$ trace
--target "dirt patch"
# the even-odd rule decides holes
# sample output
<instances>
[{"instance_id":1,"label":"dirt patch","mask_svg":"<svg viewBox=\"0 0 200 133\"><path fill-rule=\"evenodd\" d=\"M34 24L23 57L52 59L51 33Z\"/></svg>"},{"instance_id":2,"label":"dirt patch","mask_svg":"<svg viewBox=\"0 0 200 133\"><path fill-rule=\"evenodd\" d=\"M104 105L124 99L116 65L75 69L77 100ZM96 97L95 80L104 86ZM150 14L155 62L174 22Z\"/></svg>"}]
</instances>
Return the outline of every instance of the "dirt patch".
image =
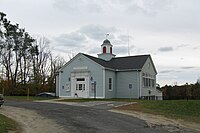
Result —
<instances>
[{"instance_id":1,"label":"dirt patch","mask_svg":"<svg viewBox=\"0 0 200 133\"><path fill-rule=\"evenodd\" d=\"M109 110L112 112L124 114L132 116L143 120L147 123L147 127L153 128L160 127L164 128L168 131L171 132L175 132L192 133L200 133L200 125L199 123L195 123L187 122L180 120L175 120L164 117L165 116L156 115L135 111L123 110L115 109L113 110Z\"/></svg>"},{"instance_id":2,"label":"dirt patch","mask_svg":"<svg viewBox=\"0 0 200 133\"><path fill-rule=\"evenodd\" d=\"M23 133L55 133L59 133L68 132L65 130L55 122L54 121L43 117L37 113L37 112L25 109L13 107L5 106L3 106L0 111L0 113L16 121L21 126L22 132Z\"/></svg>"}]
</instances>

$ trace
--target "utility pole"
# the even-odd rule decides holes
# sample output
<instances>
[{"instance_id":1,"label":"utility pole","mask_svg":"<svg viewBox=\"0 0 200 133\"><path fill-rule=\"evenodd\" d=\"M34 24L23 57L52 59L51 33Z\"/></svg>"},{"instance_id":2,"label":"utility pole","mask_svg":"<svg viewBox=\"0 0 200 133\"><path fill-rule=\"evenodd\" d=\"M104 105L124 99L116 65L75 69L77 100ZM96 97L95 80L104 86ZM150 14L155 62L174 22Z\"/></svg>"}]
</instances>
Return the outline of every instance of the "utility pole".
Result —
<instances>
[{"instance_id":1,"label":"utility pole","mask_svg":"<svg viewBox=\"0 0 200 133\"><path fill-rule=\"evenodd\" d=\"M128 33L128 56L130 56L130 52L129 39L129 31Z\"/></svg>"}]
</instances>

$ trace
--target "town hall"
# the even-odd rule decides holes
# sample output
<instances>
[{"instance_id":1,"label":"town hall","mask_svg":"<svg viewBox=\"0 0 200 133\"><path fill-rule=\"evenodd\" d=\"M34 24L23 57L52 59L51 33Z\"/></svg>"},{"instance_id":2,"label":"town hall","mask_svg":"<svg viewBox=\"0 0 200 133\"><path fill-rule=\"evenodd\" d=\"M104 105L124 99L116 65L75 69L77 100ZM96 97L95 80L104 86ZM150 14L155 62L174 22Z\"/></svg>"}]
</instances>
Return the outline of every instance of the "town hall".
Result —
<instances>
[{"instance_id":1,"label":"town hall","mask_svg":"<svg viewBox=\"0 0 200 133\"><path fill-rule=\"evenodd\" d=\"M132 98L141 99L139 98L148 99L162 99L162 93L156 89L156 78L157 72L154 64L152 59L150 55L137 55L133 56L117 57L113 53L113 46L110 41L106 38L101 46L101 53L96 57L83 53L79 53L64 65L59 71L56 78L56 96L63 98Z\"/></svg>"}]
</instances>

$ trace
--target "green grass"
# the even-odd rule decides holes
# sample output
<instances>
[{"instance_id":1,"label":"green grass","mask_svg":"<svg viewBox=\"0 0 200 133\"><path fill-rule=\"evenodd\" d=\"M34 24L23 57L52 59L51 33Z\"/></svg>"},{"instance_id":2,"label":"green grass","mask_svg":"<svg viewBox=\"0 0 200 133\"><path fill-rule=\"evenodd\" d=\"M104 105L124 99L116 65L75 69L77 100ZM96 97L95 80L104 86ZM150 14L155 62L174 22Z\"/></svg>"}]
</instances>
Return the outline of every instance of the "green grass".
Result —
<instances>
[{"instance_id":1,"label":"green grass","mask_svg":"<svg viewBox=\"0 0 200 133\"><path fill-rule=\"evenodd\" d=\"M4 96L4 99L7 100L11 100L24 101L30 101L43 100L54 99L54 96L53 98L51 97L41 97L33 96L29 96L29 98L26 96Z\"/></svg>"},{"instance_id":2,"label":"green grass","mask_svg":"<svg viewBox=\"0 0 200 133\"><path fill-rule=\"evenodd\" d=\"M178 119L188 120L189 121L200 122L200 100L188 100L190 101L182 100L170 100L156 101L140 100L138 104L140 105L141 109L145 112L150 113L163 115L167 117Z\"/></svg>"},{"instance_id":3,"label":"green grass","mask_svg":"<svg viewBox=\"0 0 200 133\"><path fill-rule=\"evenodd\" d=\"M19 132L19 128L16 122L12 120L11 119L4 116L0 114L0 133L8 133L10 131L14 131Z\"/></svg>"}]
</instances>

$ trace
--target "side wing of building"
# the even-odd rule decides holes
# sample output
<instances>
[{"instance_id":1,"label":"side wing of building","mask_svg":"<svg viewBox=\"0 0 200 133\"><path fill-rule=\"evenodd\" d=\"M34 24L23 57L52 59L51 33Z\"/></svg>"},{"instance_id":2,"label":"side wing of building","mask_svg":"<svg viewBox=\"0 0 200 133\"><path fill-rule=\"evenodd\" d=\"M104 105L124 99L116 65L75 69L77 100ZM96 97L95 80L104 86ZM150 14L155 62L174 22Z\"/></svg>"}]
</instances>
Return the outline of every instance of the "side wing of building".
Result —
<instances>
[{"instance_id":1,"label":"side wing of building","mask_svg":"<svg viewBox=\"0 0 200 133\"><path fill-rule=\"evenodd\" d=\"M146 61L141 71L141 92L140 94L141 98L150 99L161 99L162 97L162 93L156 89L156 78L157 72L153 62L150 56L149 57Z\"/></svg>"}]
</instances>

